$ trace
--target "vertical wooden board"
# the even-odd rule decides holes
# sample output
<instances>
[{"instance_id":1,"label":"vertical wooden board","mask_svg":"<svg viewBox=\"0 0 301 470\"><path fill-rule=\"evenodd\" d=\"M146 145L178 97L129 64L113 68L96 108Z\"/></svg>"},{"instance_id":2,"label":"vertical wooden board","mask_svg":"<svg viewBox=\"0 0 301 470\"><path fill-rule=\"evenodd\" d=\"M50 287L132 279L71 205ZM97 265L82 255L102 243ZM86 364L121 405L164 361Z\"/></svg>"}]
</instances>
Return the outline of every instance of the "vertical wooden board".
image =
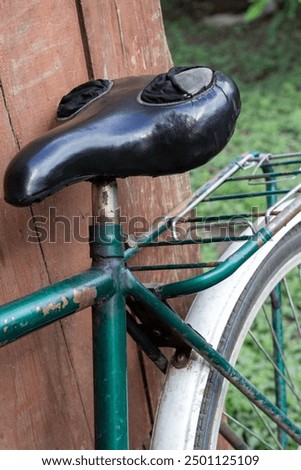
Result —
<instances>
[{"instance_id":1,"label":"vertical wooden board","mask_svg":"<svg viewBox=\"0 0 301 470\"><path fill-rule=\"evenodd\" d=\"M140 358L137 352L137 346L129 336L128 339L128 368L129 382L128 386L129 396L129 423L130 445L130 449L149 449L150 436L152 425L151 418L149 414L148 404L145 398L144 382L142 376Z\"/></svg>"},{"instance_id":2,"label":"vertical wooden board","mask_svg":"<svg viewBox=\"0 0 301 470\"><path fill-rule=\"evenodd\" d=\"M0 41L1 47L1 80L15 135L20 147L24 146L30 140L56 125L54 118L57 104L62 96L72 88L88 79L84 53L75 2L71 0L56 2L38 2L31 0L26 2L16 1L1 3ZM85 184L67 189L47 199L45 203L33 207L35 216L46 216L48 236L41 245L47 264L49 276L52 282L82 269L84 261L86 268L89 264L88 249L85 243L77 244L77 251L73 250L74 232L74 217L78 218L79 226L90 213L90 198L89 185ZM86 223L78 231L87 233Z\"/></svg>"},{"instance_id":3,"label":"vertical wooden board","mask_svg":"<svg viewBox=\"0 0 301 470\"><path fill-rule=\"evenodd\" d=\"M60 325L57 323L5 347L1 352L1 383L0 406L1 411L0 444L0 449L91 449L93 445L93 438L89 429L78 390L76 379L68 356L66 352L66 345L61 330Z\"/></svg>"},{"instance_id":4,"label":"vertical wooden board","mask_svg":"<svg viewBox=\"0 0 301 470\"><path fill-rule=\"evenodd\" d=\"M89 448L92 444L91 435L87 425L72 368L66 350L66 346L59 323L0 349L0 410L1 416L0 449L63 448ZM3 200L2 185L0 191L0 218L1 222L0 241L1 250L0 263L0 274L1 304L49 283L39 246L26 242L26 227L31 215L30 209L20 210L7 206ZM0 164L1 175L8 161L8 156L16 152L16 141L13 134L8 113L1 92L0 102L1 155ZM71 426L76 432L66 432Z\"/></svg>"},{"instance_id":5,"label":"vertical wooden board","mask_svg":"<svg viewBox=\"0 0 301 470\"><path fill-rule=\"evenodd\" d=\"M104 76L110 78L114 78L131 75L159 73L171 65L171 59L164 32L161 9L159 0L144 1L140 0L90 0L83 2L82 6L90 53L94 74L100 78Z\"/></svg>"},{"instance_id":6,"label":"vertical wooden board","mask_svg":"<svg viewBox=\"0 0 301 470\"><path fill-rule=\"evenodd\" d=\"M1 303L7 302L17 298L21 295L27 294L29 290L47 285L48 280L45 272L45 268L39 247L30 243L26 243L27 227L32 217L30 209L26 209L22 211L9 206L4 202L3 193L3 188L1 183L0 188L0 277ZM0 120L1 142L0 174L2 175L9 161L9 156L13 154L17 151L17 144L12 130L8 111L6 105L1 86L0 87Z\"/></svg>"},{"instance_id":7,"label":"vertical wooden board","mask_svg":"<svg viewBox=\"0 0 301 470\"><path fill-rule=\"evenodd\" d=\"M166 70L171 64L171 59L165 36L163 24L161 8L159 0L144 2L140 0L131 0L131 14L129 14L129 9L127 3L122 0L115 0L116 8L119 21L119 29L124 45L123 49L126 60L128 74L146 74L151 73L155 74Z\"/></svg>"},{"instance_id":8,"label":"vertical wooden board","mask_svg":"<svg viewBox=\"0 0 301 470\"><path fill-rule=\"evenodd\" d=\"M1 54L0 59L2 84L9 108L15 130L20 146L24 146L28 141L54 125L55 107L63 93L72 85L84 81L87 75L75 4L72 0L55 1L17 0L0 3L0 36Z\"/></svg>"},{"instance_id":9,"label":"vertical wooden board","mask_svg":"<svg viewBox=\"0 0 301 470\"><path fill-rule=\"evenodd\" d=\"M127 68L126 59L124 52L124 41L120 29L120 19L117 10L117 6L115 0L90 0L81 2L81 13L88 43L88 51L94 77L99 78L113 78L125 76ZM129 12L131 9L131 5L129 5Z\"/></svg>"},{"instance_id":10,"label":"vertical wooden board","mask_svg":"<svg viewBox=\"0 0 301 470\"><path fill-rule=\"evenodd\" d=\"M171 65L171 59L165 37L160 4L159 0L143 1L139 0L90 0L82 3L83 14L92 65L95 76L100 77L117 78L121 76L126 76L159 73L168 70ZM135 226L134 221L140 216L148 227L156 217L164 215L176 205L188 196L190 192L190 184L188 174L173 176L167 176L159 178L128 178L118 182L121 197L120 202L122 214L127 220L125 229L127 233L132 232ZM147 249L135 258L135 264L160 263L168 261L172 263L180 260L184 262L195 261L198 257L198 247L179 247L171 251L159 249ZM146 361L149 388L153 409L155 409L159 392L161 387L162 376L153 365ZM179 275L175 270L168 273L160 271L154 275L143 274L140 278L147 282L175 281L179 279ZM141 417L134 416L134 421L139 427L142 442L146 442L148 437L148 419L142 422ZM176 308L184 314L191 302L191 298L176 301ZM130 405L135 411L138 402L145 405L144 397L136 395L130 398ZM135 383L138 377L139 370L133 370L130 379ZM187 270L182 276L188 276ZM194 271L190 275L195 275Z\"/></svg>"},{"instance_id":11,"label":"vertical wooden board","mask_svg":"<svg viewBox=\"0 0 301 470\"><path fill-rule=\"evenodd\" d=\"M6 107L9 112L8 127L12 127L16 144L9 149L1 147L1 175L9 158L15 153L17 145L22 146L37 135L54 126L55 109L60 97L73 87L87 79L87 70L75 3L71 0L38 2L33 0L27 1L0 2L0 61L1 79ZM1 381L1 397L4 390L0 411L5 407L6 423L16 423L21 432L14 432L14 438L10 441L10 434L5 433L0 445L7 448L92 448L93 441L87 418L81 386L87 382L87 370L89 370L88 381L91 388L91 356L86 357L87 367L74 369L73 356L69 357L68 338L59 323L24 339L20 344L10 345L10 355L4 347L1 352L3 367L14 372L10 381ZM1 224L8 243L4 245L5 281L1 288L8 291L10 286L15 286L15 297L80 270L89 265L88 250L81 247L73 251L70 243L65 243L61 233L53 244L47 240L40 246L26 242L27 235L32 234L26 227L27 220L31 214L28 209L16 209L4 204L5 221ZM80 187L70 189L33 209L36 216L48 216L50 206L55 207L57 216L63 215L68 219L76 212L82 221L89 212L89 189ZM10 261L9 253L14 253L16 262L14 272L7 267ZM17 379L22 382L22 400L14 384ZM32 387L33 381L40 379L40 385L36 394ZM24 364L20 359L26 347L28 361ZM4 402L6 396L12 398L11 407ZM1 302L7 299L6 292L1 292ZM7 126L1 125L1 131L8 133ZM31 432L25 423L32 423ZM76 338L72 336L72 340L76 343Z\"/></svg>"}]
</instances>

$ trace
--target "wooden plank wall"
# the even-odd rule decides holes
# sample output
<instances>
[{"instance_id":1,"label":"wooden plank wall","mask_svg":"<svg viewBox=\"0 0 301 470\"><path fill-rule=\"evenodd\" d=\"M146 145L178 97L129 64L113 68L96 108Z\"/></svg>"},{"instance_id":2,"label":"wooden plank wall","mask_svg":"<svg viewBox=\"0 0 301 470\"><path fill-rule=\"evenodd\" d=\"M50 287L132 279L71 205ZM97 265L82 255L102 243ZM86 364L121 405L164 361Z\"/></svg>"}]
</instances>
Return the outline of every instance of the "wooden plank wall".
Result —
<instances>
[{"instance_id":1,"label":"wooden plank wall","mask_svg":"<svg viewBox=\"0 0 301 470\"><path fill-rule=\"evenodd\" d=\"M37 136L55 125L54 118L57 105L61 97L73 87L93 77L115 78L138 74L158 73L170 67L171 60L165 38L159 0L27 0L0 1L0 174L2 175L9 161L18 149ZM93 449L92 379L90 313L85 311L52 325L1 349L0 354L0 449ZM90 184L84 183L63 190L32 208L13 208L4 203L2 186L0 184L0 299L3 303L87 268L90 263L87 244L73 240L74 220L80 221L79 229L81 236L86 237L90 208ZM189 193L188 175L176 177L128 179L120 182L122 211L129 217L146 213L149 221L165 212ZM151 422L150 410L143 391L147 384L141 375L139 355L135 346L129 341L130 410L131 418L131 448L147 448ZM27 239L31 233L28 224L33 215L47 217L46 229L51 231L51 237L41 243L29 243ZM146 361L151 399L155 405L161 378L151 365ZM180 257L186 261L194 260L196 251L183 249L167 257ZM159 260L167 256L149 250L144 259ZM71 226L71 240L67 237Z\"/></svg>"}]
</instances>

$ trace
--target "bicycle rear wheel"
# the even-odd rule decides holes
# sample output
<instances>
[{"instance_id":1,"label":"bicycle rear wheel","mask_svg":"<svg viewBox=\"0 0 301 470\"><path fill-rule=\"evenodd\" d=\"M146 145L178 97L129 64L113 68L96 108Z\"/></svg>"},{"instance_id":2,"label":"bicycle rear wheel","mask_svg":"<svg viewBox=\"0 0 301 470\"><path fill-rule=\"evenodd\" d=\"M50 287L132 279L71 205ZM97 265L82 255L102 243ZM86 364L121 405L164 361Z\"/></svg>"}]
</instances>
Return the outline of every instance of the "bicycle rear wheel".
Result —
<instances>
[{"instance_id":1,"label":"bicycle rear wheel","mask_svg":"<svg viewBox=\"0 0 301 470\"><path fill-rule=\"evenodd\" d=\"M285 411L290 419L297 424L301 425L301 375L299 369L301 354L301 279L300 275L301 263L301 227L299 224L279 242L268 259L259 266L244 289L236 304L220 339L218 351L231 362L236 364L236 368L270 399ZM195 443L196 448L211 448L220 428L215 416L223 415L229 426L249 448L262 449L278 449L299 447L295 443L236 389L230 385L228 391L226 381L214 370L208 380L202 402Z\"/></svg>"},{"instance_id":2,"label":"bicycle rear wheel","mask_svg":"<svg viewBox=\"0 0 301 470\"><path fill-rule=\"evenodd\" d=\"M256 263L256 258L245 265L244 272L250 269L250 276L237 272L232 280L223 283L209 294L201 293L192 310L192 318L197 317L197 310L201 311L207 300L214 299L216 295L224 296L224 307L219 308L220 318L216 314L214 320L205 320L209 313L200 314L204 321L200 320L197 329L212 344L244 375L274 402L278 404L296 424L301 424L301 375L298 370L301 354L301 313L301 286L300 277L301 255L301 227L300 223L279 236L276 243ZM256 449L285 448L297 448L296 444L272 422L247 400L242 394L227 383L220 374L210 368L205 362L193 353L187 370L177 371L171 370L163 392L153 439L154 448L179 448L216 449L221 422L226 422L227 435L230 428L238 438L236 443L239 447L243 442L247 447ZM167 430L168 425L160 429L163 419L167 419L168 409L172 413L172 401L175 410L182 406L186 411L174 413L178 423L175 430ZM185 393L190 405L184 405ZM168 428L173 428L175 424L170 424ZM218 302L222 306L222 297ZM229 287L231 291L227 298Z\"/></svg>"}]
</instances>

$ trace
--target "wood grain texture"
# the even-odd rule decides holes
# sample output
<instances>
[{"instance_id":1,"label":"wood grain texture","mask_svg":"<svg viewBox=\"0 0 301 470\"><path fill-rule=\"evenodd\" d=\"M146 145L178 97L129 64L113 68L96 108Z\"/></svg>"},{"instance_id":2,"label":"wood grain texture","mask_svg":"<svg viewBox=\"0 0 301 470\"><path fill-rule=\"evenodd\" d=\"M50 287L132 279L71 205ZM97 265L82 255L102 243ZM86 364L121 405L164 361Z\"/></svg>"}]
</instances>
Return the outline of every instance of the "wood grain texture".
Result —
<instances>
[{"instance_id":1,"label":"wood grain texture","mask_svg":"<svg viewBox=\"0 0 301 470\"><path fill-rule=\"evenodd\" d=\"M95 76L111 78L142 74L155 74L165 71L172 63L164 32L161 9L159 0L142 1L138 0L83 0L82 8L93 69Z\"/></svg>"},{"instance_id":2,"label":"wood grain texture","mask_svg":"<svg viewBox=\"0 0 301 470\"><path fill-rule=\"evenodd\" d=\"M57 1L13 0L9 2L0 1L0 58L1 104L0 125L1 134L0 171L2 175L9 160L19 148L38 135L53 127L56 107L62 95L92 76L113 78L138 74L154 74L167 69L172 64L164 33L159 0L63 0ZM0 448L57 448L68 449L93 448L93 436L91 337L90 311L83 311L0 350L0 411L2 418L0 429ZM31 209L15 209L4 203L1 190L0 213L1 230L0 235L0 297L2 302L12 299L87 268L90 264L87 242L89 219L91 212L89 183L82 183L62 190ZM142 214L149 221L165 213L186 196L190 190L187 174L175 177L151 178L131 178L119 182L122 212L129 222L135 216ZM141 359L136 346L129 339L130 410L132 435L131 448L147 447L151 425L148 403L144 393L146 383L141 374ZM197 256L196 250L183 248L171 253L150 249L137 258L143 262L181 259L188 262ZM32 235L27 222L33 216L44 218L48 237L40 244L27 242L27 236ZM147 360L146 367L151 401L156 404L161 378ZM167 279L166 274L160 273L153 280ZM187 303L181 302L180 308L186 311ZM175 273L168 279L177 279Z\"/></svg>"},{"instance_id":3,"label":"wood grain texture","mask_svg":"<svg viewBox=\"0 0 301 470\"><path fill-rule=\"evenodd\" d=\"M68 89L87 79L86 65L75 4L71 1L51 2L22 1L0 2L1 81L6 113L1 112L1 175L9 160L19 148L38 135L54 126L55 109L60 98ZM74 370L63 326L57 323L1 350L0 378L1 416L1 448L90 448L94 445L90 428L79 385L85 377L78 377ZM64 243L60 234L55 244L46 241L42 245L27 242L28 235L33 235L26 224L32 215L48 217L48 207L55 206L58 214L70 215L79 210L78 201L83 201L80 210L84 212L89 203L89 196L83 193L79 199L77 195L80 189L73 188L44 204L36 206L32 209L16 209L4 204L1 193L1 237L7 238L2 244L4 269L1 268L1 302L22 295L78 271L88 264L87 251L83 250L71 254L71 244Z\"/></svg>"}]
</instances>

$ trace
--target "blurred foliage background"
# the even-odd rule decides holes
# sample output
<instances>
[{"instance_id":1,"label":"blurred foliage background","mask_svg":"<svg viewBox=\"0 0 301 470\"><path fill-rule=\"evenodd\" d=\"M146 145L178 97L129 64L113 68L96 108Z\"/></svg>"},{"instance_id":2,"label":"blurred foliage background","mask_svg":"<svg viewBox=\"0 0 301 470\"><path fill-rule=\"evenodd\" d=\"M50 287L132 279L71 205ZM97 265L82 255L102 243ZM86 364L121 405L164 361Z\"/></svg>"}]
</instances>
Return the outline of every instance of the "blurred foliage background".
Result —
<instances>
[{"instance_id":1,"label":"blurred foliage background","mask_svg":"<svg viewBox=\"0 0 301 470\"><path fill-rule=\"evenodd\" d=\"M191 178L193 189L218 168L223 166L230 159L245 151L257 150L275 153L301 150L301 63L300 59L301 41L301 0L272 1L268 0L214 0L210 1L196 0L161 0L166 34L175 65L193 65L197 64L208 65L230 75L239 86L242 100L242 109L234 135L225 150L209 164L191 172Z\"/></svg>"}]
</instances>

